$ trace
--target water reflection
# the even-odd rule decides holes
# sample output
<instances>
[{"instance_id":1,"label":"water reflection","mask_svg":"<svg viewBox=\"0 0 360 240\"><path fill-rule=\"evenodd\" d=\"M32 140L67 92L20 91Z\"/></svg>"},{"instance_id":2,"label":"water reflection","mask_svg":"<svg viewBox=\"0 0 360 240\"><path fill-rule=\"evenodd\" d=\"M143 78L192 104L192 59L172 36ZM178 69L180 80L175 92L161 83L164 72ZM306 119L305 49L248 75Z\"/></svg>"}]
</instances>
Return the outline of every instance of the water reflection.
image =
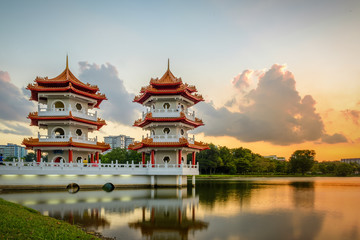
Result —
<instances>
[{"instance_id":1,"label":"water reflection","mask_svg":"<svg viewBox=\"0 0 360 240\"><path fill-rule=\"evenodd\" d=\"M132 239L138 239L142 237L153 239L187 239L190 233L194 234L197 230L203 230L208 227L208 223L196 218L196 212L199 202L199 197L195 195L194 189L187 195L187 189L139 189L135 190L115 190L111 192L97 191L80 191L75 194L71 194L64 192L14 192L0 195L4 199L34 208L43 214L75 224L85 227L89 230L101 231L105 236L112 237Z\"/></svg>"},{"instance_id":2,"label":"water reflection","mask_svg":"<svg viewBox=\"0 0 360 240\"><path fill-rule=\"evenodd\" d=\"M1 198L26 205L39 211L43 214L65 220L71 223L85 226L90 230L100 231L104 236L120 239L294 239L360 239L360 224L358 202L360 198L360 178L277 178L267 179L259 178L257 179L238 179L198 181L196 188L180 189L137 189L115 190L111 192L99 191L85 191L81 190L75 194L70 194L66 192L32 192L0 193Z\"/></svg>"}]
</instances>

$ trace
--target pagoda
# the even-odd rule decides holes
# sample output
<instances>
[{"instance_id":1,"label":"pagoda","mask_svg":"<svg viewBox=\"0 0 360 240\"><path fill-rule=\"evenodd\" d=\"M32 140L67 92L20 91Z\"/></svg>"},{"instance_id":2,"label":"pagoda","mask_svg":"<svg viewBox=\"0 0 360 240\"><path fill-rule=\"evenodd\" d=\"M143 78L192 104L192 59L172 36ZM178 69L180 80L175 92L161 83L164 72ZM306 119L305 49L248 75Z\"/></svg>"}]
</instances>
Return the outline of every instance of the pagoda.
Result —
<instances>
[{"instance_id":1,"label":"pagoda","mask_svg":"<svg viewBox=\"0 0 360 240\"><path fill-rule=\"evenodd\" d=\"M33 149L36 153L37 162L41 161L42 152L47 152L49 161L58 162L82 162L85 160L94 163L99 161L99 153L103 152L111 148L108 144L97 141L97 137L91 139L88 134L98 130L107 123L98 117L96 112L90 112L91 109L98 108L102 101L107 99L104 94L100 94L97 86L86 84L77 79L69 69L67 56L65 70L55 78L43 78L37 77L33 84L28 84L27 89L31 91L31 95L30 100L38 101L38 111L30 113L28 117L31 121L31 126L37 126L41 129L45 130L46 134L42 135L38 132L38 138L27 138L23 140L23 144L28 149Z\"/></svg>"},{"instance_id":2,"label":"pagoda","mask_svg":"<svg viewBox=\"0 0 360 240\"><path fill-rule=\"evenodd\" d=\"M135 150L142 153L142 161L145 165L145 157L146 153L150 154L151 165L158 164L175 164L180 167L183 163L187 164L187 155L191 153L192 157L191 165L195 165L196 153L202 150L209 149L208 145L204 143L196 141L194 136L190 137L187 132L204 125L203 121L195 116L195 112L190 110L191 107L199 102L203 101L203 97L195 92L197 91L195 87L182 82L182 78L176 78L170 70L168 61L168 68L164 75L159 79L151 79L149 85L141 88L140 95L136 96L133 101L143 105L148 109L143 113L142 118L135 121L134 126L139 127L150 132L147 137L143 137L142 141L129 145L128 149Z\"/></svg>"}]
</instances>

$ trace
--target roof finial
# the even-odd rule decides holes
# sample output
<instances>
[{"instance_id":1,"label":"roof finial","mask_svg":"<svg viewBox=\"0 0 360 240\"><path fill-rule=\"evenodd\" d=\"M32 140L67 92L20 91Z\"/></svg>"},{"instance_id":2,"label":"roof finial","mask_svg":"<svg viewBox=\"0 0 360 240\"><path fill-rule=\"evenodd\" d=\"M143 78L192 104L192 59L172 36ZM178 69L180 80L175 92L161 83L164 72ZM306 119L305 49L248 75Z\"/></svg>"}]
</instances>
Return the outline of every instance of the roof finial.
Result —
<instances>
[{"instance_id":1,"label":"roof finial","mask_svg":"<svg viewBox=\"0 0 360 240\"><path fill-rule=\"evenodd\" d=\"M168 72L170 69L170 61L168 57Z\"/></svg>"},{"instance_id":2,"label":"roof finial","mask_svg":"<svg viewBox=\"0 0 360 240\"><path fill-rule=\"evenodd\" d=\"M66 60L66 69L68 69L68 55L67 53Z\"/></svg>"}]
</instances>

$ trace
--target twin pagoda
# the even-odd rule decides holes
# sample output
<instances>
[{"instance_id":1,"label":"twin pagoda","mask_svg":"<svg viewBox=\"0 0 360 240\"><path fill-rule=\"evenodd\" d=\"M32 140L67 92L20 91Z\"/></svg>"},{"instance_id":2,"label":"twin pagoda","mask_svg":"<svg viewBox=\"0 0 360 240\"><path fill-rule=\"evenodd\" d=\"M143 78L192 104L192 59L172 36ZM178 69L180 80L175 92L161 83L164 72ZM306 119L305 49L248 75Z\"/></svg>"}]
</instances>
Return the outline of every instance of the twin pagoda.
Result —
<instances>
[{"instance_id":1,"label":"twin pagoda","mask_svg":"<svg viewBox=\"0 0 360 240\"><path fill-rule=\"evenodd\" d=\"M87 161L93 163L99 162L99 154L109 149L109 145L105 143L97 141L97 137L90 138L89 134L99 129L107 123L98 117L96 112L90 112L94 108L98 108L102 101L107 99L104 94L98 93L99 89L96 85L85 84L76 78L69 69L67 57L65 70L55 78L44 78L36 77L35 83L27 85L27 89L31 91L31 95L30 100L38 101L38 111L30 113L28 117L31 121L31 126L36 126L45 131L45 134L38 133L38 138L29 138L22 140L27 149L33 149L36 153L37 162L40 162L43 153L48 153L48 161L55 162L66 162L70 163Z\"/></svg>"},{"instance_id":2,"label":"twin pagoda","mask_svg":"<svg viewBox=\"0 0 360 240\"><path fill-rule=\"evenodd\" d=\"M181 78L175 77L170 70L168 62L168 68L164 75L159 79L151 79L149 85L141 88L140 94L134 98L134 102L141 104L147 108L146 112L142 112L142 118L135 121L134 126L139 127L149 132L140 142L136 142L128 148L142 153L142 160L145 164L145 157L146 153L150 154L150 160L152 165L157 164L173 164L180 165L187 162L188 155L191 155L191 164L195 166L196 153L202 150L209 149L208 145L204 143L196 141L194 136L190 137L188 132L200 126L204 125L202 120L195 116L195 111L190 110L191 107L203 100L203 97L197 93L196 87L183 83Z\"/></svg>"}]
</instances>

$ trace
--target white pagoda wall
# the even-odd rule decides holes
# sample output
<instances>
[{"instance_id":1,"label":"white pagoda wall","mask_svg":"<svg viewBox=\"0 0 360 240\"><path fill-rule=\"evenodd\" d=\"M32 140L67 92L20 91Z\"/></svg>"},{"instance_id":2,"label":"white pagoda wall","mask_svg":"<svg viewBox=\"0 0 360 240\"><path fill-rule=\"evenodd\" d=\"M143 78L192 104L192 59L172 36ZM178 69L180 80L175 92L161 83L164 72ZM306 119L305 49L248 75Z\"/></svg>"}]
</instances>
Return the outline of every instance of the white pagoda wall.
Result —
<instances>
[{"instance_id":1,"label":"white pagoda wall","mask_svg":"<svg viewBox=\"0 0 360 240\"><path fill-rule=\"evenodd\" d=\"M159 150L155 151L155 164L164 164L164 162L163 160L165 156L169 156L170 158L170 162L167 163L172 164L177 164L177 151L173 150L169 150L161 151L163 150Z\"/></svg>"},{"instance_id":2,"label":"white pagoda wall","mask_svg":"<svg viewBox=\"0 0 360 240\"><path fill-rule=\"evenodd\" d=\"M54 161L57 157L61 157L63 158L65 162L69 162L69 151L67 150L63 150L63 153L59 154L60 153L54 153L53 150L45 150L42 152L47 152L48 154L48 160L49 162ZM80 157L81 157L83 161L86 157L86 161L87 159L89 163L90 161L90 159L88 159L90 154L90 152L80 151L73 151L73 162L76 162L77 158ZM94 157L95 159L95 154Z\"/></svg>"},{"instance_id":3,"label":"white pagoda wall","mask_svg":"<svg viewBox=\"0 0 360 240\"><path fill-rule=\"evenodd\" d=\"M54 103L58 101L62 101L64 104L66 109L67 108L69 107L69 103L71 105L72 109L76 109L76 104L79 103L81 104L83 109L86 111L89 109L88 106L88 102L83 100L78 99L74 100L76 99L67 98L69 97L60 98L57 96L48 96L48 100L47 104L48 108L52 108Z\"/></svg>"}]
</instances>

